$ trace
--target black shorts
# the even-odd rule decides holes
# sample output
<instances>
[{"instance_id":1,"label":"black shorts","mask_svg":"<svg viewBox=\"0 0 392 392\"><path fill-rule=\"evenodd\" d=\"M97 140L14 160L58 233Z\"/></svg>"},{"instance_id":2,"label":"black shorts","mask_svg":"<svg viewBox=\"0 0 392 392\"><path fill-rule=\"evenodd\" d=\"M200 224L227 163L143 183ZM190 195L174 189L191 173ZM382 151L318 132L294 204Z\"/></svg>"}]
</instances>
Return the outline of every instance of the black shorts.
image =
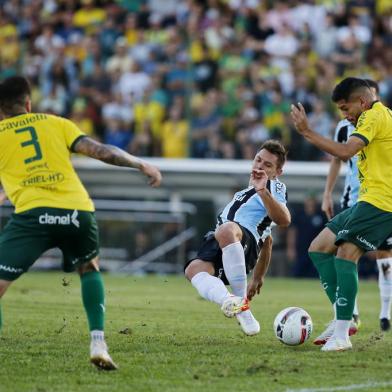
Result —
<instances>
[{"instance_id":1,"label":"black shorts","mask_svg":"<svg viewBox=\"0 0 392 392\"><path fill-rule=\"evenodd\" d=\"M226 286L230 284L225 276L222 259L222 251L215 237L215 231L210 231L204 236L202 244L198 252L196 257L188 261L185 266L184 271L192 261L199 259L203 261L212 263L214 266L214 275L222 280ZM237 223L243 233L241 243L244 248L246 271L247 274L253 269L257 261L259 248L253 235L248 230Z\"/></svg>"}]
</instances>

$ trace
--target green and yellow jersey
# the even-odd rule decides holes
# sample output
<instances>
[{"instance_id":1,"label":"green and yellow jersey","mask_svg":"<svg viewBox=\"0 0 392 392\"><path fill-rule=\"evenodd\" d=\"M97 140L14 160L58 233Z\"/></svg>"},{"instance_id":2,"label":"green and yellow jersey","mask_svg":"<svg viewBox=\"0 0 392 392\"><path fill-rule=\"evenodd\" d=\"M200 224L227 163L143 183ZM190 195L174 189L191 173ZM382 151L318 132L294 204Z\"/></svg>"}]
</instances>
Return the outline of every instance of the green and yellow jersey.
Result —
<instances>
[{"instance_id":1,"label":"green and yellow jersey","mask_svg":"<svg viewBox=\"0 0 392 392\"><path fill-rule=\"evenodd\" d=\"M94 211L94 205L73 167L70 159L73 143L84 135L75 124L66 119L52 115L36 113L29 113L16 116L0 121L0 179L7 196L15 207L15 212L18 213L38 207L48 207Z\"/></svg>"},{"instance_id":2,"label":"green and yellow jersey","mask_svg":"<svg viewBox=\"0 0 392 392\"><path fill-rule=\"evenodd\" d=\"M360 186L359 196L358 201L365 201L384 211L392 212L392 185L391 181L392 175L392 111L379 102L374 102L372 108L362 113L358 120L356 129L351 136L355 136L360 138L367 144L358 154L358 167Z\"/></svg>"}]
</instances>

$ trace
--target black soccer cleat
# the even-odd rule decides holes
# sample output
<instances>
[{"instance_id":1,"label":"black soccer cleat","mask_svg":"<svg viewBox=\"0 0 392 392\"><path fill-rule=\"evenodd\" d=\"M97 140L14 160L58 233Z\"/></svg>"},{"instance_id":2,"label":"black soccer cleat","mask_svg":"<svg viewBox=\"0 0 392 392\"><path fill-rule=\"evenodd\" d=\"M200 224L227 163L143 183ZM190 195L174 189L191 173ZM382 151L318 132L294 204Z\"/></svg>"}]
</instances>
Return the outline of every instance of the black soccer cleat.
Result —
<instances>
[{"instance_id":1,"label":"black soccer cleat","mask_svg":"<svg viewBox=\"0 0 392 392\"><path fill-rule=\"evenodd\" d=\"M389 331L391 327L391 324L389 319L385 318L381 318L380 321L380 327L382 331Z\"/></svg>"}]
</instances>

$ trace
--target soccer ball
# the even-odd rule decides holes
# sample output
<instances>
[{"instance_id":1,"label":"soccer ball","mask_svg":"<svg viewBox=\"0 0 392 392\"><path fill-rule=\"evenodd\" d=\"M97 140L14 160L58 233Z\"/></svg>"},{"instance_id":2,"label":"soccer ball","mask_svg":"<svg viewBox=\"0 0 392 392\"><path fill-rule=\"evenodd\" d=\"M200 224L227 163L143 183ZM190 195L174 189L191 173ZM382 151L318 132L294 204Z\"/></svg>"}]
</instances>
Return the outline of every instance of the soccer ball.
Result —
<instances>
[{"instance_id":1,"label":"soccer ball","mask_svg":"<svg viewBox=\"0 0 392 392\"><path fill-rule=\"evenodd\" d=\"M274 321L274 332L276 336L282 343L293 346L303 344L310 336L313 329L313 324L310 316L304 309L297 307L288 307L279 312Z\"/></svg>"}]
</instances>

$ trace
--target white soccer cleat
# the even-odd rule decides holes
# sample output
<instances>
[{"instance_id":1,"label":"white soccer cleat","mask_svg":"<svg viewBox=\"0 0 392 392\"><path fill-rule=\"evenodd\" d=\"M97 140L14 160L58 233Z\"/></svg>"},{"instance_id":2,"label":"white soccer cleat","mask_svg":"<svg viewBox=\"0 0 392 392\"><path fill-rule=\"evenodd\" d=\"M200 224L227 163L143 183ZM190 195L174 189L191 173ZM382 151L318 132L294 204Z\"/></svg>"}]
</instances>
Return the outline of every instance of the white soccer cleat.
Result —
<instances>
[{"instance_id":1,"label":"white soccer cleat","mask_svg":"<svg viewBox=\"0 0 392 392\"><path fill-rule=\"evenodd\" d=\"M249 336L255 335L259 333L260 331L260 325L253 315L250 310L246 310L236 314L236 317L244 333Z\"/></svg>"},{"instance_id":2,"label":"white soccer cleat","mask_svg":"<svg viewBox=\"0 0 392 392\"><path fill-rule=\"evenodd\" d=\"M108 352L106 343L103 341L92 341L90 345L90 361L98 368L102 370L115 370L119 368L114 362L110 356Z\"/></svg>"},{"instance_id":3,"label":"white soccer cleat","mask_svg":"<svg viewBox=\"0 0 392 392\"><path fill-rule=\"evenodd\" d=\"M331 337L333 335L336 323L336 320L332 320L327 326L327 327L313 342L313 344L318 345L324 345Z\"/></svg>"},{"instance_id":4,"label":"white soccer cleat","mask_svg":"<svg viewBox=\"0 0 392 392\"><path fill-rule=\"evenodd\" d=\"M230 318L241 312L249 309L249 301L247 298L243 298L238 296L230 295L223 303L221 307L221 309L225 316Z\"/></svg>"},{"instance_id":5,"label":"white soccer cleat","mask_svg":"<svg viewBox=\"0 0 392 392\"><path fill-rule=\"evenodd\" d=\"M313 344L318 345L324 345L332 336L334 332L336 321L337 320L332 320L328 325L326 329L313 341ZM357 323L353 320L351 320L349 330L349 336L355 335L358 331L358 327Z\"/></svg>"},{"instance_id":6,"label":"white soccer cleat","mask_svg":"<svg viewBox=\"0 0 392 392\"><path fill-rule=\"evenodd\" d=\"M343 339L338 338L332 335L321 349L321 351L327 352L338 351L343 351L347 350L352 349L352 344L349 338Z\"/></svg>"}]
</instances>

